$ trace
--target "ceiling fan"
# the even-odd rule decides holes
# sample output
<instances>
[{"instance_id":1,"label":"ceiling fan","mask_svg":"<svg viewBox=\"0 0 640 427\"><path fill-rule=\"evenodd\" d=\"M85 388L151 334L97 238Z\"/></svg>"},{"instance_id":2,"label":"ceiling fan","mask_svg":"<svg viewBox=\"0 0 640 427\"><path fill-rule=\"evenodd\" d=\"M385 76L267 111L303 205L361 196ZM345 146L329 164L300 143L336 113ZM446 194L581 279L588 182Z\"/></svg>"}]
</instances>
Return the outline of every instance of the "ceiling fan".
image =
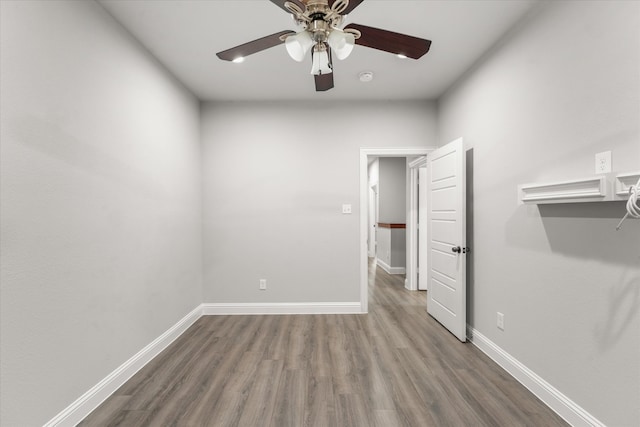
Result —
<instances>
[{"instance_id":1,"label":"ceiling fan","mask_svg":"<svg viewBox=\"0 0 640 427\"><path fill-rule=\"evenodd\" d=\"M301 30L297 32L293 31L281 31L218 53L219 59L235 62L242 62L246 56L253 54L284 43L289 54L295 61L302 62L310 50L312 58L312 67L311 74L314 75L316 91L325 91L334 87L332 54L341 60L349 56L355 44L388 52L407 58L418 59L428 52L432 41L358 24L350 24L340 30L345 16L365 0L270 0L275 4L291 14Z\"/></svg>"}]
</instances>

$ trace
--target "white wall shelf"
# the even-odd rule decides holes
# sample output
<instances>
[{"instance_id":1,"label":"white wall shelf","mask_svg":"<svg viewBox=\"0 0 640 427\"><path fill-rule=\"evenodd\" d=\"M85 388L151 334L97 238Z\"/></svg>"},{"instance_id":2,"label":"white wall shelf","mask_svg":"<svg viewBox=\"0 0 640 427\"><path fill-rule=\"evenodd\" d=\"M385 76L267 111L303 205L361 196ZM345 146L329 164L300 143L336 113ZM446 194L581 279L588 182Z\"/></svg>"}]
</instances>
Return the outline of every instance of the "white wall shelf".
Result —
<instances>
[{"instance_id":1,"label":"white wall shelf","mask_svg":"<svg viewBox=\"0 0 640 427\"><path fill-rule=\"evenodd\" d=\"M637 183L640 178L640 171L636 172L620 174L616 175L614 183L614 189L616 198L623 200L627 200L629 196L629 188Z\"/></svg>"},{"instance_id":2,"label":"white wall shelf","mask_svg":"<svg viewBox=\"0 0 640 427\"><path fill-rule=\"evenodd\" d=\"M587 178L547 183L541 183L523 184L518 187L518 198L520 204L550 204L596 202L627 200L629 187L637 182L640 176L640 172L618 173L612 173Z\"/></svg>"}]
</instances>

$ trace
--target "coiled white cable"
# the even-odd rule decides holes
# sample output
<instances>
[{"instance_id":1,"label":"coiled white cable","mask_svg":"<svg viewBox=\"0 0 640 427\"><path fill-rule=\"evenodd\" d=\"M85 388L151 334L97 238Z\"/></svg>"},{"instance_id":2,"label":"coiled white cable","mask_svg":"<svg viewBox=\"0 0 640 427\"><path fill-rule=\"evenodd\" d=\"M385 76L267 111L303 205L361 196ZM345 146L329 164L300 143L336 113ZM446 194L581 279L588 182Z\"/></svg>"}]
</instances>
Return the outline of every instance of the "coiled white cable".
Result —
<instances>
[{"instance_id":1,"label":"coiled white cable","mask_svg":"<svg viewBox=\"0 0 640 427\"><path fill-rule=\"evenodd\" d=\"M626 204L627 212L620 222L616 228L616 230L620 230L622 224L627 217L630 217L638 219L640 218L640 205L638 205L638 198L640 194L640 178L634 187L632 184L629 189L629 199Z\"/></svg>"}]
</instances>

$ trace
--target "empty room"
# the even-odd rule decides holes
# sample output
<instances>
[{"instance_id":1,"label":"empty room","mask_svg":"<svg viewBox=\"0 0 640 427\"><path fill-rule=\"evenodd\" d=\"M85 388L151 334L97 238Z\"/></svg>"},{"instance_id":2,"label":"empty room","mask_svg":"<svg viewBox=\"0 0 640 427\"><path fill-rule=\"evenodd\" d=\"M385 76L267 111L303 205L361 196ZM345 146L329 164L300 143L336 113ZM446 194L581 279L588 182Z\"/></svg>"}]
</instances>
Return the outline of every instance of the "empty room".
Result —
<instances>
[{"instance_id":1,"label":"empty room","mask_svg":"<svg viewBox=\"0 0 640 427\"><path fill-rule=\"evenodd\" d=\"M413 0L0 0L0 425L9 427L56 426L577 426L640 427L640 1L628 0Z\"/></svg>"}]
</instances>

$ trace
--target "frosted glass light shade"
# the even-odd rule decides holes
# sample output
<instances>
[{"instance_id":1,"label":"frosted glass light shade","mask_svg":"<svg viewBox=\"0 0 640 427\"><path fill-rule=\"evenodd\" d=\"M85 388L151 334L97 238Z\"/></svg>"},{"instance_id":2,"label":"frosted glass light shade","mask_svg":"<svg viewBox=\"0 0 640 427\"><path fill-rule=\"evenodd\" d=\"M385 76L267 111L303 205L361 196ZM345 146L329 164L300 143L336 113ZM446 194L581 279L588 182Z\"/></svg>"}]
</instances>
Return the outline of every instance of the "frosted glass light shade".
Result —
<instances>
[{"instance_id":1,"label":"frosted glass light shade","mask_svg":"<svg viewBox=\"0 0 640 427\"><path fill-rule=\"evenodd\" d=\"M355 36L351 33L346 33L341 30L334 28L331 32L328 38L328 43L335 53L337 58L340 60L346 59L352 51L355 44Z\"/></svg>"},{"instance_id":2,"label":"frosted glass light shade","mask_svg":"<svg viewBox=\"0 0 640 427\"><path fill-rule=\"evenodd\" d=\"M311 74L316 75L320 75L327 74L332 72L329 62L329 58L327 50L314 50L313 54L312 67Z\"/></svg>"},{"instance_id":3,"label":"frosted glass light shade","mask_svg":"<svg viewBox=\"0 0 640 427\"><path fill-rule=\"evenodd\" d=\"M286 38L285 44L287 51L291 58L298 62L302 62L306 54L310 49L314 43L310 35L307 31L299 31L296 35L290 36Z\"/></svg>"}]
</instances>

